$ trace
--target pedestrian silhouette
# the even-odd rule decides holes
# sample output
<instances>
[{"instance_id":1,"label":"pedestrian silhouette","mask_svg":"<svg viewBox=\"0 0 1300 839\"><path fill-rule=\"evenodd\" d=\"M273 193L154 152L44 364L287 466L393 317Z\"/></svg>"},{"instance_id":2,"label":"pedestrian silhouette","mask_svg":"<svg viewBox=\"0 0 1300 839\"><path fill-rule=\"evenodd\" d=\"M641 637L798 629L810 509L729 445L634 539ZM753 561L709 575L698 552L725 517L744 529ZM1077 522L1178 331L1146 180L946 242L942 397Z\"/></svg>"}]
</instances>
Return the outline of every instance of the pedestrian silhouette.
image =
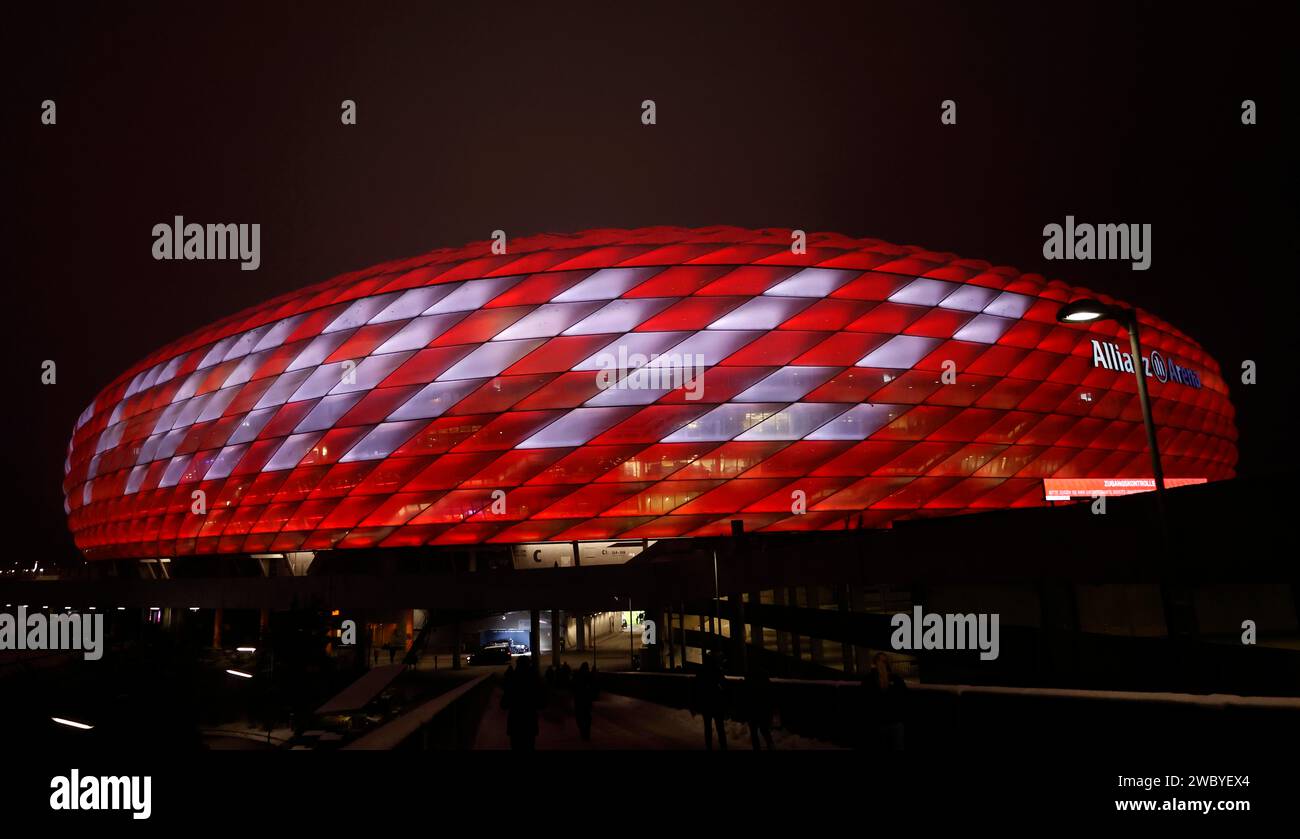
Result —
<instances>
[{"instance_id":1,"label":"pedestrian silhouette","mask_svg":"<svg viewBox=\"0 0 1300 839\"><path fill-rule=\"evenodd\" d=\"M757 664L753 664L745 676L743 693L746 719L750 732L753 750L760 750L760 735L769 750L773 749L771 726L773 713L770 681L765 671Z\"/></svg>"},{"instance_id":2,"label":"pedestrian silhouette","mask_svg":"<svg viewBox=\"0 0 1300 839\"><path fill-rule=\"evenodd\" d=\"M592 705L595 693L594 680L594 672L588 668L588 664L584 662L572 678L572 689L575 718L581 738L585 740L590 740L592 717Z\"/></svg>"},{"instance_id":3,"label":"pedestrian silhouette","mask_svg":"<svg viewBox=\"0 0 1300 839\"><path fill-rule=\"evenodd\" d=\"M701 669L697 673L693 682L691 712L693 717L697 712L703 717L705 746L708 751L713 749L713 731L716 726L720 750L727 750L727 742L725 728L726 702L726 683L713 655L705 656Z\"/></svg>"},{"instance_id":4,"label":"pedestrian silhouette","mask_svg":"<svg viewBox=\"0 0 1300 839\"><path fill-rule=\"evenodd\" d=\"M865 698L865 717L868 722L865 740L869 747L885 752L902 752L904 748L904 725L907 707L907 689L904 680L892 671L889 659L884 653L878 653L873 658L874 668L864 676L863 683Z\"/></svg>"},{"instance_id":5,"label":"pedestrian silhouette","mask_svg":"<svg viewBox=\"0 0 1300 839\"><path fill-rule=\"evenodd\" d=\"M507 682L501 706L507 710L507 733L513 750L533 750L538 732L538 712L542 704L541 689L531 658L521 658L517 669Z\"/></svg>"}]
</instances>

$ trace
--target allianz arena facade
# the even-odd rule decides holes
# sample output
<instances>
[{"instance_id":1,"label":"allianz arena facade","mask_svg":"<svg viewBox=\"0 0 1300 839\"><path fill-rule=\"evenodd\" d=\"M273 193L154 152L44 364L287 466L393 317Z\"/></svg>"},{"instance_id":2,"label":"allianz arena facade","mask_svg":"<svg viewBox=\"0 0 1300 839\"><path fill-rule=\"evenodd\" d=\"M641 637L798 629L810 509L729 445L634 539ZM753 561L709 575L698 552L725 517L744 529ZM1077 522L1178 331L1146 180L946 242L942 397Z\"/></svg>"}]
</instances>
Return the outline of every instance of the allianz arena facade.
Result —
<instances>
[{"instance_id":1,"label":"allianz arena facade","mask_svg":"<svg viewBox=\"0 0 1300 839\"><path fill-rule=\"evenodd\" d=\"M485 242L352 272L239 313L156 351L104 389L78 419L66 460L64 486L70 529L88 559L443 545L689 537L728 533L733 518L763 532L888 526L895 519L1044 504L1044 478L1145 478L1151 474L1134 375L1123 368L1128 339L1114 322L1062 326L1055 318L1061 304L1081 297L1112 298L955 255L830 234L808 236L806 253L792 253L790 230L648 228L513 239L502 255ZM1218 366L1192 339L1150 313L1138 313L1165 473L1171 480L1231 478L1236 460L1234 414Z\"/></svg>"}]
</instances>

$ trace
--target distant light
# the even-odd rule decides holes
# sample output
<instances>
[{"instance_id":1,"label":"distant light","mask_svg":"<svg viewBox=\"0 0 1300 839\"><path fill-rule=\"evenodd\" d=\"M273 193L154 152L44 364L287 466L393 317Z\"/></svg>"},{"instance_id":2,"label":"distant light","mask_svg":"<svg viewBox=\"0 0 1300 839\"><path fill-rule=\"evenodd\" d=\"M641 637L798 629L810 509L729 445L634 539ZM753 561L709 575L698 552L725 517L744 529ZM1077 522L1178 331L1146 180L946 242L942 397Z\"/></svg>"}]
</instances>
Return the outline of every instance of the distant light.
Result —
<instances>
[{"instance_id":1,"label":"distant light","mask_svg":"<svg viewBox=\"0 0 1300 839\"><path fill-rule=\"evenodd\" d=\"M230 675L242 678L249 679L253 678L253 675L242 671L231 669L226 669L226 673Z\"/></svg>"},{"instance_id":2,"label":"distant light","mask_svg":"<svg viewBox=\"0 0 1300 839\"><path fill-rule=\"evenodd\" d=\"M50 717L54 722L66 726L82 730L89 730L93 729L93 726L88 724L72 720L56 717Z\"/></svg>"},{"instance_id":3,"label":"distant light","mask_svg":"<svg viewBox=\"0 0 1300 839\"><path fill-rule=\"evenodd\" d=\"M125 607L124 607L118 606L120 607L116 607L117 610L125 610Z\"/></svg>"},{"instance_id":4,"label":"distant light","mask_svg":"<svg viewBox=\"0 0 1300 839\"><path fill-rule=\"evenodd\" d=\"M235 649L239 652L251 653L256 652L256 647L246 646L242 646Z\"/></svg>"},{"instance_id":5,"label":"distant light","mask_svg":"<svg viewBox=\"0 0 1300 839\"><path fill-rule=\"evenodd\" d=\"M196 607L189 607L189 610L193 612L195 611L199 611L201 607L194 606Z\"/></svg>"}]
</instances>

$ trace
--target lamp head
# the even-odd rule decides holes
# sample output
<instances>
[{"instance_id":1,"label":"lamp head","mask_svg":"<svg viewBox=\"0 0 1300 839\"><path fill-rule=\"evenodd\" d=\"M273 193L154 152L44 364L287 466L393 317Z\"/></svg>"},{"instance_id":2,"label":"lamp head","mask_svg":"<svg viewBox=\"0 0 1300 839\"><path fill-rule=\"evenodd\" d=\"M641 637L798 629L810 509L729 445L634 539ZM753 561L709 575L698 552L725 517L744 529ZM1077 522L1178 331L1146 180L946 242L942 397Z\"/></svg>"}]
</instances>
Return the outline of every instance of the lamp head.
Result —
<instances>
[{"instance_id":1,"label":"lamp head","mask_svg":"<svg viewBox=\"0 0 1300 839\"><path fill-rule=\"evenodd\" d=\"M1120 314L1112 307L1093 299L1080 299L1065 304L1058 310L1056 318L1060 323L1083 323L1106 319L1122 320Z\"/></svg>"}]
</instances>

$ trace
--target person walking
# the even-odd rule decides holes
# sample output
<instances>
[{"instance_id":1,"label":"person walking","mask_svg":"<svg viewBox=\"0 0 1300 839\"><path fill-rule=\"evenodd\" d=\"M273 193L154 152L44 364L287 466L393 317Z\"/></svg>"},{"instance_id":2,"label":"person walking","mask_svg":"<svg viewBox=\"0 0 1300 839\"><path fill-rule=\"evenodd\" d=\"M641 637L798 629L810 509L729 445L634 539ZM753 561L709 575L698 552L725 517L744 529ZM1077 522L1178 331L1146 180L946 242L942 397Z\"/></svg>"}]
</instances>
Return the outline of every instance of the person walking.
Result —
<instances>
[{"instance_id":1,"label":"person walking","mask_svg":"<svg viewBox=\"0 0 1300 839\"><path fill-rule=\"evenodd\" d=\"M534 750L538 729L538 712L542 704L542 691L530 657L522 657L503 697L502 705L507 711L507 734L513 750L528 751Z\"/></svg>"},{"instance_id":2,"label":"person walking","mask_svg":"<svg viewBox=\"0 0 1300 839\"><path fill-rule=\"evenodd\" d=\"M572 698L575 718L581 737L585 742L590 740L592 717L592 707L595 693L594 680L594 672L589 669L588 665L585 661L572 677Z\"/></svg>"},{"instance_id":3,"label":"person walking","mask_svg":"<svg viewBox=\"0 0 1300 839\"><path fill-rule=\"evenodd\" d=\"M744 699L746 720L749 727L753 750L760 750L760 736L769 751L774 748L771 730L773 711L770 680L759 664L755 663L750 666L744 681Z\"/></svg>"},{"instance_id":4,"label":"person walking","mask_svg":"<svg viewBox=\"0 0 1300 839\"><path fill-rule=\"evenodd\" d=\"M706 750L713 750L713 732L716 727L720 750L727 750L727 742L725 728L726 702L726 683L714 657L710 654L705 659L693 682L693 693L691 707L692 717L697 713L703 717L705 745Z\"/></svg>"},{"instance_id":5,"label":"person walking","mask_svg":"<svg viewBox=\"0 0 1300 839\"><path fill-rule=\"evenodd\" d=\"M866 709L871 746L881 751L900 752L904 751L904 726L908 701L906 684L901 677L893 673L888 656L880 651L873 658L874 668L864 677L863 686L866 697Z\"/></svg>"}]
</instances>

